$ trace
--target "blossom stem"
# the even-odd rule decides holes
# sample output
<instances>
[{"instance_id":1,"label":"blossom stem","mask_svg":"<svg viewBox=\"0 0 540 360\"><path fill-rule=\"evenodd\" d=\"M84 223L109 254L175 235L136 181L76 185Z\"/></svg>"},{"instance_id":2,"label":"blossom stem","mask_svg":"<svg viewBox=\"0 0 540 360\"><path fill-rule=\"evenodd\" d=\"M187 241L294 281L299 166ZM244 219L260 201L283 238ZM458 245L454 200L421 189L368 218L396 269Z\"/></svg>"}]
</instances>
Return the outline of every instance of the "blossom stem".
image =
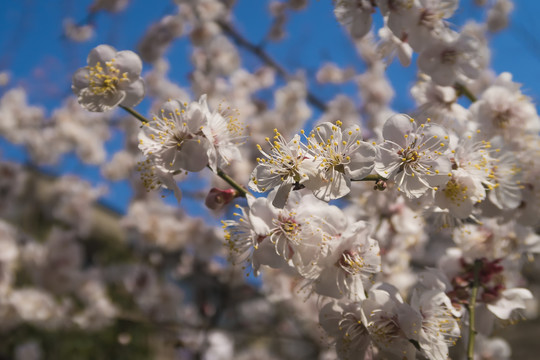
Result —
<instances>
[{"instance_id":1,"label":"blossom stem","mask_svg":"<svg viewBox=\"0 0 540 360\"><path fill-rule=\"evenodd\" d=\"M388 180L376 174L370 174L372 175L367 175L367 176L361 179L351 179L351 181L371 181Z\"/></svg>"},{"instance_id":2,"label":"blossom stem","mask_svg":"<svg viewBox=\"0 0 540 360\"><path fill-rule=\"evenodd\" d=\"M247 190L240 185L228 175L221 169L217 167L216 173L217 175L230 185L237 191L238 197L246 197L247 193L248 193ZM208 165L207 167L211 169Z\"/></svg>"},{"instance_id":3,"label":"blossom stem","mask_svg":"<svg viewBox=\"0 0 540 360\"><path fill-rule=\"evenodd\" d=\"M477 99L475 95L464 85L460 83L456 83L455 82L454 87L457 92L458 96L460 96L462 95L469 99L471 102L475 102Z\"/></svg>"},{"instance_id":4,"label":"blossom stem","mask_svg":"<svg viewBox=\"0 0 540 360\"><path fill-rule=\"evenodd\" d=\"M136 118L142 122L144 122L148 123L149 121L149 120L145 118L145 117L135 110L131 108L120 105L118 106Z\"/></svg>"},{"instance_id":5,"label":"blossom stem","mask_svg":"<svg viewBox=\"0 0 540 360\"><path fill-rule=\"evenodd\" d=\"M467 360L473 360L474 356L474 350L476 330L475 323L475 310L477 294L478 292L480 271L483 263L481 259L476 259L473 266L473 281L470 300L468 308L469 312L469 335L467 351Z\"/></svg>"}]
</instances>

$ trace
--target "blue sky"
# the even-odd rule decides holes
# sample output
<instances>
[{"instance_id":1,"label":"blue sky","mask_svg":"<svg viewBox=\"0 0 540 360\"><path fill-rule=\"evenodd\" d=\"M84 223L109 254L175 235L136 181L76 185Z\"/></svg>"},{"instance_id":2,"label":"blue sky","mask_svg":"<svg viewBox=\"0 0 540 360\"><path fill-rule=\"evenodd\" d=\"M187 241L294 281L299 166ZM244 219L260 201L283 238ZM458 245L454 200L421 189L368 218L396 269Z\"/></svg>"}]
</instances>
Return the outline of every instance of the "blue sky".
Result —
<instances>
[{"instance_id":1,"label":"blue sky","mask_svg":"<svg viewBox=\"0 0 540 360\"><path fill-rule=\"evenodd\" d=\"M96 16L97 36L83 44L71 43L62 37L62 20L67 16L79 21L85 19L90 0L22 0L14 1L2 0L0 4L0 70L9 70L13 78L7 88L21 86L27 90L31 104L44 106L49 111L59 106L65 95L70 93L71 74L78 68L85 65L85 60L89 50L101 43L107 43L119 49L136 49L137 43L149 25L175 9L171 0L132 0L126 11L116 14L101 13ZM320 85L313 80L315 72L324 62L331 61L343 66L352 66L361 70L363 65L354 48L333 16L331 0L312 0L307 10L290 14L290 20L287 26L288 35L283 42L268 44L267 51L291 72L304 68L310 82L310 90L323 99L330 99L340 92L356 95L356 88L351 85ZM496 74L507 70L514 75L514 80L523 84L524 92L537 101L540 95L540 39L535 35L540 29L534 16L540 12L540 1L517 1L511 22L511 28L491 37L492 66ZM267 15L268 0L238 0L235 10L234 23L245 36L255 43L259 43L264 37L271 23ZM396 110L407 111L413 106L408 90L414 80L416 65L405 69L397 62L388 68L388 75L394 84L397 93L393 105ZM175 41L168 55L171 65L171 79L181 86L189 87L188 76L191 69L189 61L190 45L186 38ZM79 174L97 184L102 181L97 168L79 164L73 156L69 156L59 165L48 170L55 172ZM461 7L452 20L458 27L468 18L481 19L485 14L483 10L473 5L473 1L461 1ZM105 197L105 202L118 209L124 209L129 196L124 183L112 184L110 193ZM24 159L24 153L0 139L1 156L8 159ZM244 65L249 69L256 69L261 63L251 54L243 54ZM111 151L116 149L122 138L117 133L107 145ZM5 92L6 88L0 88L0 95ZM144 105L139 107L141 112L145 111ZM195 213L200 213L200 209L193 208ZM380 19L378 12L375 17Z\"/></svg>"}]
</instances>

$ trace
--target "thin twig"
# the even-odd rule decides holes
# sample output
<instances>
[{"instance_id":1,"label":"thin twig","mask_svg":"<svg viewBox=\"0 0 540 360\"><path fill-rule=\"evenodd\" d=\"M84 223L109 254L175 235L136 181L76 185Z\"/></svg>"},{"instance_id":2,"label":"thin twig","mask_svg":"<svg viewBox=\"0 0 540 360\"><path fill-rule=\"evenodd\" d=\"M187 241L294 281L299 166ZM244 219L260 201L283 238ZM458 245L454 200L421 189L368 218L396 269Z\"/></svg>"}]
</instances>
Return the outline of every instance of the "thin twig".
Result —
<instances>
[{"instance_id":1,"label":"thin twig","mask_svg":"<svg viewBox=\"0 0 540 360\"><path fill-rule=\"evenodd\" d=\"M460 96L462 95L466 97L472 102L478 101L475 95L464 85L460 83L456 83L455 82L454 87L457 92L458 96Z\"/></svg>"},{"instance_id":2,"label":"thin twig","mask_svg":"<svg viewBox=\"0 0 540 360\"><path fill-rule=\"evenodd\" d=\"M361 179L351 179L351 181L371 181L388 180L380 176L375 174L370 174L372 175L367 175L367 176Z\"/></svg>"},{"instance_id":3,"label":"thin twig","mask_svg":"<svg viewBox=\"0 0 540 360\"><path fill-rule=\"evenodd\" d=\"M144 123L148 123L149 121L142 115L135 110L131 108L120 105L118 106L129 113L140 121Z\"/></svg>"},{"instance_id":4,"label":"thin twig","mask_svg":"<svg viewBox=\"0 0 540 360\"><path fill-rule=\"evenodd\" d=\"M216 174L235 189L238 193L238 196L243 197L245 198L247 194L247 190L240 185L228 175L221 169L217 168Z\"/></svg>"}]
</instances>

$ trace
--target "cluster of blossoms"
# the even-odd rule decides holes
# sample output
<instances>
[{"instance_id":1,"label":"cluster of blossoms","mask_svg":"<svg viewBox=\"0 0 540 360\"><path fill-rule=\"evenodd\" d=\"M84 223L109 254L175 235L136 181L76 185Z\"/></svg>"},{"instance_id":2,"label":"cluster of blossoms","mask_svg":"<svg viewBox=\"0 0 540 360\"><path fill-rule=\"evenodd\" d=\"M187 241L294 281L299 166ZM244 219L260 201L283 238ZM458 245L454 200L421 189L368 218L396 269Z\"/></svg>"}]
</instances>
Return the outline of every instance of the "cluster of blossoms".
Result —
<instances>
[{"instance_id":1,"label":"cluster of blossoms","mask_svg":"<svg viewBox=\"0 0 540 360\"><path fill-rule=\"evenodd\" d=\"M253 191L264 192L274 188L278 189L273 205L282 208L285 204L289 193L292 188L301 188L305 187L313 191L317 198L327 201L343 197L350 192L351 180L356 179L360 180L369 174L373 168L373 161L375 157L375 150L371 144L361 141L360 128L357 126L342 130L340 120L337 124L327 123L320 124L307 138L307 145L301 142L301 136L297 135L288 143L276 129L273 141L266 139L271 147L267 154L258 144L259 151L266 157L257 159L258 164L252 174L249 186Z\"/></svg>"},{"instance_id":2,"label":"cluster of blossoms","mask_svg":"<svg viewBox=\"0 0 540 360\"><path fill-rule=\"evenodd\" d=\"M447 359L448 349L460 335L458 320L463 314L461 305L468 304L472 282L472 263L462 260L461 271L468 271L467 278L452 271L441 272L439 279L416 284L409 304L405 303L395 288L383 280L388 277L381 273L381 244L372 236L380 237L365 220L356 221L335 206L328 205L327 201L345 196L351 192L351 180L362 180L374 169L378 177L376 188L401 194L408 207L416 208L440 225L439 229L457 226L454 241L458 241L458 232L474 233L479 227L458 228L465 221L481 224L485 217L515 209L522 203L522 172L517 158L504 145L500 137L489 141L481 140L480 130L470 135L457 134L427 119L422 125L402 113L389 117L382 129L382 141L374 146L357 140L361 129L341 130L340 124L320 123L302 143L298 134L288 143L276 129L271 151L266 152L259 148L266 158L258 159L250 181L250 188L257 191L273 189L268 196L255 199L248 195L248 207L241 210L237 221L225 221L226 237L233 261L247 260L256 274L262 265L293 270L301 278L308 293L335 299L321 309L320 322L328 334L336 338L338 355L345 359L366 351L414 359L418 350L429 359ZM491 286L492 272L500 273L504 267L485 262L486 269L480 274L483 291L478 299L499 319L508 319L513 309L524 308L524 301L532 297L530 291L522 288L507 288L508 284L500 277ZM540 238L535 235L530 246L518 245L523 252L537 251ZM443 257L440 266L449 266L449 258ZM493 259L498 264L508 253Z\"/></svg>"},{"instance_id":3,"label":"cluster of blossoms","mask_svg":"<svg viewBox=\"0 0 540 360\"><path fill-rule=\"evenodd\" d=\"M238 119L237 114L230 110L224 111L219 110L211 112L207 106L206 96L202 96L199 101L188 104L173 100L166 102L150 122L143 122L142 130L139 134L139 147L147 159L139 163L142 179L146 187L150 190L162 185L173 190L176 197L180 203L181 193L173 177L176 174L187 172L197 172L203 170L207 166L214 171L223 166L242 158L238 147L244 140L243 132L244 128Z\"/></svg>"},{"instance_id":4,"label":"cluster of blossoms","mask_svg":"<svg viewBox=\"0 0 540 360\"><path fill-rule=\"evenodd\" d=\"M319 322L324 330L335 339L338 356L347 359L358 353L414 359L418 352L429 359L447 359L449 345L454 345L461 334L461 325L468 322L463 306L469 306L470 287L482 285L477 301L499 319L509 319L513 309L525 309L525 300L533 298L529 290L513 286L498 275L505 270L502 261L509 253L489 259L479 255L474 259L481 267L475 275L471 259L467 260L460 247L451 250L438 261L439 273L420 275L418 280L401 289L409 292L409 302L404 301L387 271L398 265L390 256L395 245L391 239L395 235L382 233L364 216L352 216L328 201L354 196L353 181L375 181L374 190L385 190L394 200L403 198L401 206L433 219L440 229L457 228L452 240L458 242L460 232L475 233L486 217L503 216L523 205L523 179L529 176L522 171L520 156L524 151L511 141L513 132L520 131L533 135L539 119L533 109L513 110L512 101L523 101L523 97L505 97L507 105L489 100L501 92L520 89L509 78L501 77L469 111L467 127L448 127L448 109L444 117L440 117L436 107L424 108L416 120L404 114L392 114L380 128L379 134L368 142L363 140L359 124L345 127L341 121L319 123L309 134L302 131L289 141L275 128L272 140L267 137L265 146L257 145L261 155L249 178L249 189L258 192L269 192L268 196L256 198L242 190L247 199L247 207L239 207L238 220L223 221L230 258L234 263L246 261L256 276L263 266L286 270L301 280L300 290L307 299L313 295L325 300L319 315ZM150 121L143 121L138 136L139 148L146 157L138 166L145 188L154 189L162 186L173 190L178 202L182 196L174 176L203 170L206 166L219 175L222 168L241 160L239 146L245 141L237 113L220 109L211 113L207 104L207 94L195 102L166 101ZM98 85L94 80L74 89L79 95L79 102L86 104L85 94L92 90L92 101L107 103L121 90L121 82L106 79ZM208 206L224 205L243 193L236 190L224 191L213 189L207 199ZM532 237L526 244L517 244L516 254L537 251L540 237ZM499 131L481 131L489 106L497 108L491 127ZM524 126L514 126L524 111L537 119ZM440 81L435 83L422 91L441 91ZM428 110L433 112L437 121L422 116ZM467 222L477 224L474 229L464 230ZM105 110L94 104L88 109Z\"/></svg>"},{"instance_id":5,"label":"cluster of blossoms","mask_svg":"<svg viewBox=\"0 0 540 360\"><path fill-rule=\"evenodd\" d=\"M487 33L505 28L512 5L508 0L496 0L488 10L485 24L467 24L459 30L448 22L458 8L458 0L334 0L334 15L347 30L366 65L364 72L325 63L315 76L319 83L354 83L360 92L361 106L344 93L325 103L310 92L308 79L303 74L289 74L259 46L252 45L231 23L234 1L206 0L175 0L174 11L152 24L137 45L140 55L101 44L90 52L86 66L75 72L71 85L75 95L47 118L43 109L28 105L23 89L7 90L0 100L0 134L13 143L26 145L32 161L39 165L57 162L63 154L73 151L86 163L99 165L105 179L129 181L134 196L125 214L108 221L95 203L105 191L69 175L47 182L24 167L0 161L0 333L29 325L39 331L103 331L129 320L129 330L119 330L117 342L126 347L138 336L130 328L167 330L155 353L175 342L172 358L236 359L416 359L445 360L473 352L480 359L510 359L511 351L505 340L489 337L500 327L524 316L533 317L538 306L523 271L540 251L540 119L534 104L508 72L495 76L488 68ZM389 104L395 93L384 72L395 55L405 67L411 65L415 51L419 73L411 92L417 107L408 115L397 112ZM193 43L189 90L168 78L169 61L164 57L174 40L185 36ZM190 217L151 190L170 189L177 200L202 200L211 211L225 213L221 228ZM290 13L308 7L307 0L271 1L273 22L265 40L282 41ZM125 146L108 160L104 144L112 124L124 131ZM93 35L94 24L65 23L70 39L81 42ZM31 340L17 345L16 359L40 359L40 344ZM89 11L121 12L129 0L95 0ZM241 54L236 45L243 46L266 64L253 71L243 68ZM51 223L38 231L13 226L24 216ZM132 109L147 96L153 99L149 119ZM113 109L120 107L139 121L128 118L109 124ZM377 32L372 30L376 10L384 17ZM201 190L181 192L180 179ZM315 114L313 107L321 111L308 131L305 123ZM261 284L252 285L253 276L262 278ZM143 61L153 69L143 74ZM262 350L262 339L271 338Z\"/></svg>"}]
</instances>

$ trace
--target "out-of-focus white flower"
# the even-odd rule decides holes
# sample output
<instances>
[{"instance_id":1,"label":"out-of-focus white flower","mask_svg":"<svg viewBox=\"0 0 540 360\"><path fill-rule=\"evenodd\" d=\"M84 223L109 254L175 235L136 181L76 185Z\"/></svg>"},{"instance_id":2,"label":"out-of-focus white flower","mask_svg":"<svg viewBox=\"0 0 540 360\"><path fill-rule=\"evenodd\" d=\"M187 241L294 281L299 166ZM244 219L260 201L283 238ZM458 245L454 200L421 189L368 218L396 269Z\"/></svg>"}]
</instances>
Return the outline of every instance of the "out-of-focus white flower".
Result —
<instances>
[{"instance_id":1,"label":"out-of-focus white flower","mask_svg":"<svg viewBox=\"0 0 540 360\"><path fill-rule=\"evenodd\" d=\"M0 87L4 87L5 86L10 82L10 78L11 76L9 72L7 71L0 71Z\"/></svg>"},{"instance_id":2,"label":"out-of-focus white flower","mask_svg":"<svg viewBox=\"0 0 540 360\"><path fill-rule=\"evenodd\" d=\"M142 59L147 62L153 63L163 56L165 52L173 40L182 35L183 27L182 19L178 16L168 15L161 19L156 23L152 24L141 39L138 45L138 51Z\"/></svg>"},{"instance_id":3,"label":"out-of-focus white flower","mask_svg":"<svg viewBox=\"0 0 540 360\"><path fill-rule=\"evenodd\" d=\"M454 33L448 33L440 38L440 40L423 49L418 58L418 66L420 70L431 76L434 82L442 86L451 86L463 76L470 79L474 79L478 77L483 63L481 53L481 44L476 38L466 34L455 35Z\"/></svg>"},{"instance_id":4,"label":"out-of-focus white flower","mask_svg":"<svg viewBox=\"0 0 540 360\"><path fill-rule=\"evenodd\" d=\"M353 38L361 38L367 34L371 28L372 20L371 16L374 11L373 6L369 0L340 0L335 3L334 13L339 22L347 27L350 33Z\"/></svg>"},{"instance_id":5,"label":"out-of-focus white flower","mask_svg":"<svg viewBox=\"0 0 540 360\"><path fill-rule=\"evenodd\" d=\"M91 25L78 25L70 18L68 18L63 21L63 25L64 33L66 37L73 41L79 42L83 42L88 40L94 36L94 27Z\"/></svg>"},{"instance_id":6,"label":"out-of-focus white flower","mask_svg":"<svg viewBox=\"0 0 540 360\"><path fill-rule=\"evenodd\" d=\"M387 64L391 63L394 57L397 56L401 64L406 67L410 65L412 57L413 51L411 47L407 42L403 41L394 35L389 28L385 26L379 29L378 34L380 38L380 42L378 43L377 50L380 53L381 57L386 58Z\"/></svg>"},{"instance_id":7,"label":"out-of-focus white flower","mask_svg":"<svg viewBox=\"0 0 540 360\"><path fill-rule=\"evenodd\" d=\"M428 75L420 74L417 82L411 89L411 94L414 98L419 108L414 113L413 117L419 119L431 119L431 122L438 124L449 130L453 131L457 134L462 134L472 125L469 119L469 111L457 102L458 98L456 91L453 87L436 85Z\"/></svg>"},{"instance_id":8,"label":"out-of-focus white flower","mask_svg":"<svg viewBox=\"0 0 540 360\"><path fill-rule=\"evenodd\" d=\"M292 131L297 131L302 126L304 122L308 120L312 114L311 109L307 102L307 87L306 82L302 79L295 79L288 81L286 85L276 90L274 94L275 109L276 111L282 119L283 124L278 128L286 134Z\"/></svg>"},{"instance_id":9,"label":"out-of-focus white flower","mask_svg":"<svg viewBox=\"0 0 540 360\"><path fill-rule=\"evenodd\" d=\"M308 138L308 148L318 163L318 176L309 179L307 187L313 189L315 196L322 200L327 201L343 197L350 192L351 180L359 180L370 174L374 165L375 149L371 144L361 141L361 134L359 126L355 126L342 130L342 124L339 120L335 125L329 122L320 124L313 130Z\"/></svg>"},{"instance_id":10,"label":"out-of-focus white flower","mask_svg":"<svg viewBox=\"0 0 540 360\"><path fill-rule=\"evenodd\" d=\"M396 183L399 191L403 192L408 198L418 198L428 190L446 183L451 175L451 163L447 156L449 140L447 133L442 127L431 123L417 125L415 121L406 115L398 114L389 118L383 128L384 142L378 146L378 153L375 162L375 171L381 176Z\"/></svg>"},{"instance_id":11,"label":"out-of-focus white flower","mask_svg":"<svg viewBox=\"0 0 540 360\"><path fill-rule=\"evenodd\" d=\"M316 75L317 81L321 83L331 83L338 84L343 83L350 80L355 74L355 69L351 68L342 69L333 63L327 63L322 66L318 71Z\"/></svg>"},{"instance_id":12,"label":"out-of-focus white flower","mask_svg":"<svg viewBox=\"0 0 540 360\"><path fill-rule=\"evenodd\" d=\"M362 102L362 111L367 114L369 121L369 128L377 132L382 128L383 124L389 116L395 113L389 109L391 101L395 94L393 86L386 77L386 65L380 60L375 48L375 44L369 44L365 47L371 47L375 54L377 60L370 66L368 71L356 77L357 84ZM367 37L362 40L367 40Z\"/></svg>"},{"instance_id":13,"label":"out-of-focus white flower","mask_svg":"<svg viewBox=\"0 0 540 360\"><path fill-rule=\"evenodd\" d=\"M193 44L197 46L204 46L209 44L212 39L222 31L218 24L213 21L208 21L196 25L190 32L190 38Z\"/></svg>"},{"instance_id":14,"label":"out-of-focus white flower","mask_svg":"<svg viewBox=\"0 0 540 360\"><path fill-rule=\"evenodd\" d=\"M420 52L427 47L439 41L440 37L448 28L444 20L452 16L454 12L458 7L458 0L418 0L411 3L413 4L403 17L400 19L403 27L407 32L407 41L415 51ZM394 31L396 21L394 21Z\"/></svg>"},{"instance_id":15,"label":"out-of-focus white flower","mask_svg":"<svg viewBox=\"0 0 540 360\"><path fill-rule=\"evenodd\" d=\"M197 69L200 69L207 74L211 74L213 79L214 76L229 76L240 67L241 62L240 55L236 46L223 34L217 34L217 35L209 39L208 43L203 44L202 48L197 48L193 51L191 59Z\"/></svg>"},{"instance_id":16,"label":"out-of-focus white flower","mask_svg":"<svg viewBox=\"0 0 540 360\"><path fill-rule=\"evenodd\" d=\"M72 231L61 230L55 227L50 233L47 238L43 248L36 248L32 249L36 244L26 249L27 262L26 266L35 283L57 295L61 295L66 294L76 289L81 275L81 267L83 259L83 249L75 240L77 234Z\"/></svg>"},{"instance_id":17,"label":"out-of-focus white flower","mask_svg":"<svg viewBox=\"0 0 540 360\"><path fill-rule=\"evenodd\" d=\"M26 91L21 88L15 88L7 91L0 99L0 133L11 142L20 144L28 142L28 137L34 135L32 130L39 129L44 120L45 116L44 108L35 106L29 106ZM56 153L55 149L49 145L51 152Z\"/></svg>"},{"instance_id":18,"label":"out-of-focus white flower","mask_svg":"<svg viewBox=\"0 0 540 360\"><path fill-rule=\"evenodd\" d=\"M342 94L339 94L333 99L328 102L325 113L320 117L317 123L322 123L326 122L337 123L338 120L342 122L344 127L351 127L362 123L361 116L356 106L350 97Z\"/></svg>"},{"instance_id":19,"label":"out-of-focus white flower","mask_svg":"<svg viewBox=\"0 0 540 360\"><path fill-rule=\"evenodd\" d=\"M153 66L151 70L145 74L145 83L148 95L152 97L156 98L156 104L161 104L170 99L190 99L190 95L185 90L169 79L168 72L170 67L168 61L164 59L160 59L152 64Z\"/></svg>"},{"instance_id":20,"label":"out-of-focus white flower","mask_svg":"<svg viewBox=\"0 0 540 360\"><path fill-rule=\"evenodd\" d=\"M200 21L211 21L216 20L222 17L227 14L227 9L226 5L222 2L217 0L199 0L194 3L190 0L175 0L176 3L180 5L187 3L190 7L194 7L194 11L197 15L197 19Z\"/></svg>"},{"instance_id":21,"label":"out-of-focus white flower","mask_svg":"<svg viewBox=\"0 0 540 360\"><path fill-rule=\"evenodd\" d=\"M67 308L61 304L58 304L54 298L48 293L35 288L21 288L13 291L9 294L9 301L11 305L16 311L19 317L24 321L44 328L53 329L62 325L66 320Z\"/></svg>"},{"instance_id":22,"label":"out-of-focus white flower","mask_svg":"<svg viewBox=\"0 0 540 360\"><path fill-rule=\"evenodd\" d=\"M122 225L128 233L131 240L143 248L150 247L157 247L164 252L175 252L186 247L189 242L194 239L201 240L197 230L204 229L200 221L186 217L181 210L174 206L167 205L155 198L151 198L146 201L136 201L131 204L128 210L128 213L122 221Z\"/></svg>"},{"instance_id":23,"label":"out-of-focus white flower","mask_svg":"<svg viewBox=\"0 0 540 360\"><path fill-rule=\"evenodd\" d=\"M20 251L16 241L16 231L11 226L0 220L0 267L1 271L0 276L0 297L6 298L12 289L15 281L17 264L20 255Z\"/></svg>"},{"instance_id":24,"label":"out-of-focus white flower","mask_svg":"<svg viewBox=\"0 0 540 360\"><path fill-rule=\"evenodd\" d=\"M88 66L87 66L76 71L73 77L72 88L73 92L78 96L79 103L86 109L90 111L101 112L109 110L119 105L130 107L138 104L144 96L145 91L144 87L144 83L140 75L142 70L142 63L138 55L131 51L123 51L117 52L113 47L106 45L100 45L91 51L87 59Z\"/></svg>"},{"instance_id":25,"label":"out-of-focus white flower","mask_svg":"<svg viewBox=\"0 0 540 360\"><path fill-rule=\"evenodd\" d=\"M104 194L105 190L103 187L94 188L87 182L78 177L71 175L67 175L59 178L46 193L43 205L43 212L52 219L68 226L79 234L84 236L88 234L91 228L93 219L92 210L92 206L99 197Z\"/></svg>"},{"instance_id":26,"label":"out-of-focus white flower","mask_svg":"<svg viewBox=\"0 0 540 360\"><path fill-rule=\"evenodd\" d=\"M202 359L207 360L229 360L234 358L234 340L231 335L229 335L222 331L215 330L208 333L208 344L204 350L204 355L203 353Z\"/></svg>"},{"instance_id":27,"label":"out-of-focus white flower","mask_svg":"<svg viewBox=\"0 0 540 360\"><path fill-rule=\"evenodd\" d=\"M131 172L135 169L136 161L135 156L129 152L124 150L121 150L113 155L112 159L101 167L101 171L104 177L112 181L116 181L128 178Z\"/></svg>"},{"instance_id":28,"label":"out-of-focus white flower","mask_svg":"<svg viewBox=\"0 0 540 360\"><path fill-rule=\"evenodd\" d=\"M94 330L109 326L116 316L119 311L109 297L107 293L105 283L93 272L89 272L86 279L81 279L81 283L79 288L76 293L80 299L86 306L83 310L74 315L72 321L81 328L87 330Z\"/></svg>"},{"instance_id":29,"label":"out-of-focus white flower","mask_svg":"<svg viewBox=\"0 0 540 360\"><path fill-rule=\"evenodd\" d=\"M509 0L497 0L493 6L488 10L487 27L490 32L496 32L500 31L504 29L508 26L510 14L513 10L514 6L513 2Z\"/></svg>"},{"instance_id":30,"label":"out-of-focus white flower","mask_svg":"<svg viewBox=\"0 0 540 360\"><path fill-rule=\"evenodd\" d=\"M495 136L500 135L509 143L519 147L525 134L539 133L540 129L540 118L533 103L530 98L522 94L520 90L520 84L512 82L512 75L508 73L502 73L495 81L495 83L486 90L477 101L472 104L470 108L470 118L478 124L477 126L481 131L480 135L483 139L487 140Z\"/></svg>"}]
</instances>

